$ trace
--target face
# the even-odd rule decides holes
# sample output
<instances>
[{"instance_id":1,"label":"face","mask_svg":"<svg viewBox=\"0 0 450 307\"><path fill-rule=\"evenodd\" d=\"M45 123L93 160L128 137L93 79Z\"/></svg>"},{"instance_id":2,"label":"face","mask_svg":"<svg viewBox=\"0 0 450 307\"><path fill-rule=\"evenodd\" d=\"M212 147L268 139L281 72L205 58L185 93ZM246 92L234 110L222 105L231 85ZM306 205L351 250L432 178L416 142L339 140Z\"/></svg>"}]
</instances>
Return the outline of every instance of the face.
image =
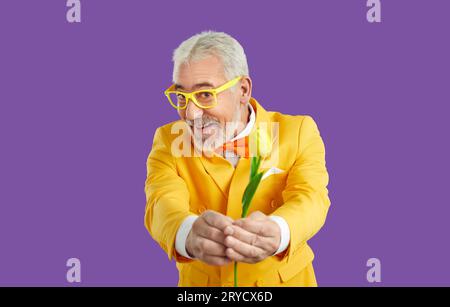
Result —
<instances>
[{"instance_id":1,"label":"face","mask_svg":"<svg viewBox=\"0 0 450 307\"><path fill-rule=\"evenodd\" d=\"M247 104L251 96L251 78L245 77L234 86L235 90L231 88L219 93L217 97L218 104L212 108L204 109L200 108L190 100L186 108L182 110L177 110L180 116L189 126L194 139L194 146L198 149L207 150L211 150L231 139L237 134L246 126L249 114ZM225 78L224 68L220 60L213 55L202 60L185 63L180 66L176 86L178 90L186 92L191 92L196 90L216 88L229 81Z\"/></svg>"}]
</instances>

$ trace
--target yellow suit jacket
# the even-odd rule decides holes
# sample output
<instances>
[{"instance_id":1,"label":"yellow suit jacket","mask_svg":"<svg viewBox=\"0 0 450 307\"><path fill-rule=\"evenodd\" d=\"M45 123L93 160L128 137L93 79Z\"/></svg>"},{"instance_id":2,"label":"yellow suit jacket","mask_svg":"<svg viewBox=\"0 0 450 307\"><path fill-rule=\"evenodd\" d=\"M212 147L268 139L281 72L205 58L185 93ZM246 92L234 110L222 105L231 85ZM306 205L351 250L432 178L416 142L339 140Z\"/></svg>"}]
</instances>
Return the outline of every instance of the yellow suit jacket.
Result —
<instances>
[{"instance_id":1,"label":"yellow suit jacket","mask_svg":"<svg viewBox=\"0 0 450 307\"><path fill-rule=\"evenodd\" d=\"M325 147L316 124L310 116L304 115L293 116L274 112L267 112L253 97L250 101L256 113L255 127L262 123L278 123L278 153L273 166L268 159L269 165L285 171L271 175L262 181L253 199L248 213L258 210L268 215L282 216L290 227L290 245L281 255L271 256L256 264L239 263L238 270L239 286L315 286L316 282L312 265L314 255L307 241L316 234L324 224L330 203L327 187L329 179L325 163ZM177 230L185 218L192 214L200 214L207 209L211 209L236 219L241 217L241 199L249 177L250 159L241 158L235 168L221 156L174 157L171 152L171 144L178 135L171 132L175 121L156 129L152 147L147 162L145 225L150 234L167 254L170 260L175 259L179 274L179 286L233 286L233 264L220 267L208 265L200 261L184 258L175 251L175 241Z\"/></svg>"}]
</instances>

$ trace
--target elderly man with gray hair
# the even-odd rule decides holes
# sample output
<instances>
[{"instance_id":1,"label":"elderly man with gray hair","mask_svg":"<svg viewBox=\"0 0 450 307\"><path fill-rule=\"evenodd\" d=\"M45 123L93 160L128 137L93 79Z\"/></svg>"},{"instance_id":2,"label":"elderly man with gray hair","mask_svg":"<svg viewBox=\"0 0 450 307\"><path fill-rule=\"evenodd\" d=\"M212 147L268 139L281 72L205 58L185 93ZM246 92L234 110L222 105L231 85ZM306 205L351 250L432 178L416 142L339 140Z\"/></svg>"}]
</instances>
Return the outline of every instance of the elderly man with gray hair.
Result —
<instances>
[{"instance_id":1,"label":"elderly man with gray hair","mask_svg":"<svg viewBox=\"0 0 450 307\"><path fill-rule=\"evenodd\" d=\"M325 148L315 121L308 115L289 115L266 111L252 96L252 83L244 50L239 42L226 33L207 31L193 36L182 43L174 52L173 85L164 91L168 101L181 118L160 127L155 132L152 148L147 161L145 227L171 259L175 259L179 274L178 286L232 286L234 277L233 262L239 262L239 286L317 286L312 263L314 255L307 242L317 233L324 224L330 203L327 186L329 179L325 163ZM241 219L241 199L249 179L251 157L245 140L256 129L267 125L276 142L265 164L265 174L254 196L247 217ZM180 155L180 137L188 142L182 142L183 148ZM223 146L239 143L245 146Z\"/></svg>"}]
</instances>

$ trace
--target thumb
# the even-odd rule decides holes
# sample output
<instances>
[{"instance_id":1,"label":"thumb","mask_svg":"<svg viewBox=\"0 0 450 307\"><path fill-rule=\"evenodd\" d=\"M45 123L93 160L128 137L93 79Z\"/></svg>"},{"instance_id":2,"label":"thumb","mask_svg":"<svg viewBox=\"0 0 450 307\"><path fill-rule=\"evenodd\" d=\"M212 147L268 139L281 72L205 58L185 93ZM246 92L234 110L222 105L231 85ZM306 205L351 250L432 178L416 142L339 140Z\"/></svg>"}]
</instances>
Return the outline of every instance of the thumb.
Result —
<instances>
[{"instance_id":1,"label":"thumb","mask_svg":"<svg viewBox=\"0 0 450 307\"><path fill-rule=\"evenodd\" d=\"M249 219L260 220L265 219L267 216L263 213L260 211L254 211L256 212L252 212L248 217Z\"/></svg>"}]
</instances>

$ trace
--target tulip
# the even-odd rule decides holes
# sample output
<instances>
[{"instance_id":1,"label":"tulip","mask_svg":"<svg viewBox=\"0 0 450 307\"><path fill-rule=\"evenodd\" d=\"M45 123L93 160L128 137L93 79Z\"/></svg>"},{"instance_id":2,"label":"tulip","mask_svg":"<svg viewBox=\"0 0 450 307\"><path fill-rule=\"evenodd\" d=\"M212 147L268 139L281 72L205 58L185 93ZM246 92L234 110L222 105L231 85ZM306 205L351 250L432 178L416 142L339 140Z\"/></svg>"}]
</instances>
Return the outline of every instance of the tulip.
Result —
<instances>
[{"instance_id":1,"label":"tulip","mask_svg":"<svg viewBox=\"0 0 450 307\"><path fill-rule=\"evenodd\" d=\"M254 133L250 137L250 141L256 142L257 149L256 150L256 155L252 155L251 160L251 166L250 171L249 182L244 192L242 199L242 211L241 218L245 218L247 216L250 204L254 196L264 174L264 172L259 170L261 160L269 156L272 150L272 143L270 137L265 130L258 127ZM238 283L237 274L237 262L234 262L234 285L236 288Z\"/></svg>"},{"instance_id":2,"label":"tulip","mask_svg":"<svg viewBox=\"0 0 450 307\"><path fill-rule=\"evenodd\" d=\"M250 155L253 157L260 157L264 159L269 156L272 150L272 143L271 138L265 129L259 127L252 132L249 137L249 142Z\"/></svg>"}]
</instances>

